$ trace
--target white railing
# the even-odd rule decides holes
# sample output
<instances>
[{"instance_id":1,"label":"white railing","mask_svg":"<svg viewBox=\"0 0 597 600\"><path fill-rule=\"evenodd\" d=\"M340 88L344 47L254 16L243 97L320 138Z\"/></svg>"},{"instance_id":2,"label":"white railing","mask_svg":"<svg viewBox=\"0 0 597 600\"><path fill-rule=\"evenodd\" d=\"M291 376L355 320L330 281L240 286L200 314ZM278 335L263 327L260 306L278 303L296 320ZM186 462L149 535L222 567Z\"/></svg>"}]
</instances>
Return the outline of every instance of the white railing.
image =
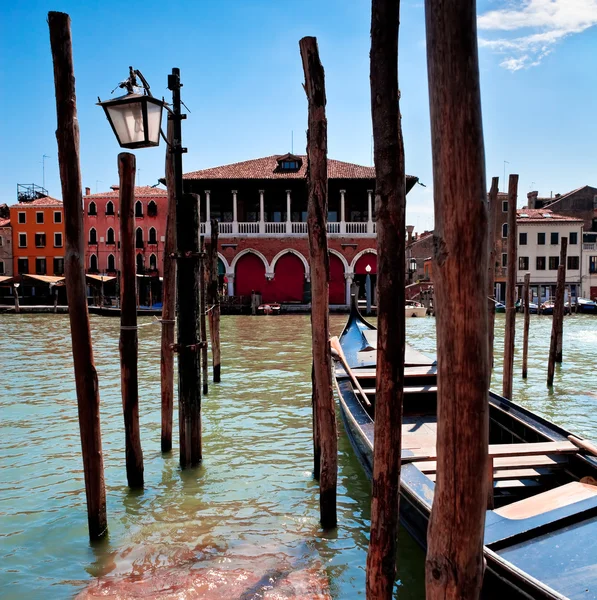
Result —
<instances>
[{"instance_id":1,"label":"white railing","mask_svg":"<svg viewBox=\"0 0 597 600\"><path fill-rule=\"evenodd\" d=\"M259 222L238 222L238 230L239 234L256 234L260 233L259 226Z\"/></svg>"},{"instance_id":2,"label":"white railing","mask_svg":"<svg viewBox=\"0 0 597 600\"><path fill-rule=\"evenodd\" d=\"M373 226L372 230L373 234L374 234L378 233L376 231L376 223L374 220L372 223L372 228Z\"/></svg>"},{"instance_id":3,"label":"white railing","mask_svg":"<svg viewBox=\"0 0 597 600\"><path fill-rule=\"evenodd\" d=\"M203 222L201 223L200 224L200 234L203 235L206 233L206 224L207 223Z\"/></svg>"},{"instance_id":4,"label":"white railing","mask_svg":"<svg viewBox=\"0 0 597 600\"><path fill-rule=\"evenodd\" d=\"M292 233L295 234L307 234L308 232L307 223L305 222L293 222L292 225Z\"/></svg>"},{"instance_id":5,"label":"white railing","mask_svg":"<svg viewBox=\"0 0 597 600\"><path fill-rule=\"evenodd\" d=\"M594 251L596 248L596 244L594 243L584 243L583 246L583 250L588 251L586 250L590 250Z\"/></svg>"},{"instance_id":6,"label":"white railing","mask_svg":"<svg viewBox=\"0 0 597 600\"><path fill-rule=\"evenodd\" d=\"M330 234L339 234L340 232L340 223L338 222L328 222L327 225L327 232Z\"/></svg>"},{"instance_id":7,"label":"white railing","mask_svg":"<svg viewBox=\"0 0 597 600\"><path fill-rule=\"evenodd\" d=\"M282 234L286 233L286 222L265 222L265 234Z\"/></svg>"},{"instance_id":8,"label":"white railing","mask_svg":"<svg viewBox=\"0 0 597 600\"><path fill-rule=\"evenodd\" d=\"M220 234L229 234L233 233L233 223L229 222L219 222L219 226L218 230Z\"/></svg>"},{"instance_id":9,"label":"white railing","mask_svg":"<svg viewBox=\"0 0 597 600\"><path fill-rule=\"evenodd\" d=\"M360 234L367 233L367 222L346 222L346 234Z\"/></svg>"}]
</instances>

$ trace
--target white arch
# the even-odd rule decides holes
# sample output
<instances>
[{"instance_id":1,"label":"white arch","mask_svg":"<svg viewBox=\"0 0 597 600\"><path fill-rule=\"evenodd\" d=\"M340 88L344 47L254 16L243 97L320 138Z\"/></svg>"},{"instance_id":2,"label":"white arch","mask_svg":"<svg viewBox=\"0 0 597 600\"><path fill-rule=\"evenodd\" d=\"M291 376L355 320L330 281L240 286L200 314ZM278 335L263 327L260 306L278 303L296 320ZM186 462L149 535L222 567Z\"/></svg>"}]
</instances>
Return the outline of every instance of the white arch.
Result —
<instances>
[{"instance_id":1,"label":"white arch","mask_svg":"<svg viewBox=\"0 0 597 600\"><path fill-rule=\"evenodd\" d=\"M137 240L137 236L139 231L141 231L141 241L144 241L144 233L142 227L138 226L135 230L135 241Z\"/></svg>"},{"instance_id":2,"label":"white arch","mask_svg":"<svg viewBox=\"0 0 597 600\"><path fill-rule=\"evenodd\" d=\"M106 230L106 243L109 244L114 244L116 241L114 228L110 227ZM110 232L112 232L112 236L111 237L112 241L110 241Z\"/></svg>"},{"instance_id":3,"label":"white arch","mask_svg":"<svg viewBox=\"0 0 597 600\"><path fill-rule=\"evenodd\" d=\"M95 244L96 242L97 244L97 231L95 227L91 227L89 231L89 243ZM93 231L93 236L92 234Z\"/></svg>"},{"instance_id":4,"label":"white arch","mask_svg":"<svg viewBox=\"0 0 597 600\"><path fill-rule=\"evenodd\" d=\"M155 227L150 227L148 234L148 243L154 243L157 244L158 240L157 235L157 231ZM153 233L153 239L154 241L152 242L152 231Z\"/></svg>"},{"instance_id":5,"label":"white arch","mask_svg":"<svg viewBox=\"0 0 597 600\"><path fill-rule=\"evenodd\" d=\"M139 200L138 199L135 203L134 209L134 213L136 217L140 217L144 216L144 212L143 207L144 209L143 203ZM140 207L140 211L138 211L138 207ZM139 213L139 214L136 213L140 212Z\"/></svg>"},{"instance_id":6,"label":"white arch","mask_svg":"<svg viewBox=\"0 0 597 600\"><path fill-rule=\"evenodd\" d=\"M115 215L114 204L110 199L106 204L105 214L109 216L113 216ZM110 211L107 210L110 208Z\"/></svg>"},{"instance_id":7,"label":"white arch","mask_svg":"<svg viewBox=\"0 0 597 600\"><path fill-rule=\"evenodd\" d=\"M95 201L90 201L89 205L88 206L88 215L93 216L97 215L97 206ZM93 209L92 211L92 207L93 205Z\"/></svg>"},{"instance_id":8,"label":"white arch","mask_svg":"<svg viewBox=\"0 0 597 600\"><path fill-rule=\"evenodd\" d=\"M306 258L298 251L292 248L286 248L275 255L271 262L270 271L274 274L276 264L283 255L288 253L293 254L299 258L303 264L305 272L305 276L308 277L310 272L309 264Z\"/></svg>"},{"instance_id":9,"label":"white arch","mask_svg":"<svg viewBox=\"0 0 597 600\"><path fill-rule=\"evenodd\" d=\"M268 262L266 258L262 253L257 250L250 248L246 248L248 249L243 250L236 255L232 261L230 265L230 269L233 274L235 271L236 265L239 259L243 256L250 253L254 254L261 259L265 266L266 273L270 271Z\"/></svg>"},{"instance_id":10,"label":"white arch","mask_svg":"<svg viewBox=\"0 0 597 600\"><path fill-rule=\"evenodd\" d=\"M156 269L158 268L157 261L157 256L154 252L150 254L149 263L151 269L152 267Z\"/></svg>"},{"instance_id":11,"label":"white arch","mask_svg":"<svg viewBox=\"0 0 597 600\"><path fill-rule=\"evenodd\" d=\"M99 270L98 256L94 253L93 252L90 256L89 263L89 269L92 270ZM93 264L93 263L95 262L95 268Z\"/></svg>"},{"instance_id":12,"label":"white arch","mask_svg":"<svg viewBox=\"0 0 597 600\"><path fill-rule=\"evenodd\" d=\"M375 249L371 248L367 248L356 254L351 263L350 268L351 272L355 273L354 272L355 267L359 259L364 255L369 253L377 256L377 253Z\"/></svg>"},{"instance_id":13,"label":"white arch","mask_svg":"<svg viewBox=\"0 0 597 600\"><path fill-rule=\"evenodd\" d=\"M107 270L112 271L116 271L116 264L115 257L113 253L110 253L107 258ZM112 259L112 265L110 265L110 259ZM112 268L109 267L113 266L112 267Z\"/></svg>"},{"instance_id":14,"label":"white arch","mask_svg":"<svg viewBox=\"0 0 597 600\"><path fill-rule=\"evenodd\" d=\"M332 254L338 257L341 261L344 266L344 272L347 273L351 271L351 268L347 260L344 255L340 252L334 249L328 249L329 254Z\"/></svg>"},{"instance_id":15,"label":"white arch","mask_svg":"<svg viewBox=\"0 0 597 600\"><path fill-rule=\"evenodd\" d=\"M222 262L225 268L225 272L228 273L232 271L231 267L228 262L224 255L222 253L218 252L218 256L219 258Z\"/></svg>"}]
</instances>

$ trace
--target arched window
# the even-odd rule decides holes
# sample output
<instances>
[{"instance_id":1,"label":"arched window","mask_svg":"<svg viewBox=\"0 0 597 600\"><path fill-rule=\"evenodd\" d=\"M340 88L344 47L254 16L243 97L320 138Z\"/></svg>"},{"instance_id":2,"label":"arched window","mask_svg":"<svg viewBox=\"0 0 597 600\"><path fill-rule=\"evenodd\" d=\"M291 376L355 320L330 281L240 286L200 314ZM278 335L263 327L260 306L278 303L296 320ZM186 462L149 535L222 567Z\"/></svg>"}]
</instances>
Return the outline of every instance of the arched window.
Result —
<instances>
[{"instance_id":1,"label":"arched window","mask_svg":"<svg viewBox=\"0 0 597 600\"><path fill-rule=\"evenodd\" d=\"M156 217L157 215L157 206L156 202L152 200L148 203L147 212L148 217Z\"/></svg>"},{"instance_id":2,"label":"arched window","mask_svg":"<svg viewBox=\"0 0 597 600\"><path fill-rule=\"evenodd\" d=\"M508 224L506 223L505 222L502 226L502 238L507 238L508 236Z\"/></svg>"},{"instance_id":3,"label":"arched window","mask_svg":"<svg viewBox=\"0 0 597 600\"><path fill-rule=\"evenodd\" d=\"M155 227L151 227L149 231L149 236L148 243L151 244L157 244L157 235Z\"/></svg>"},{"instance_id":4,"label":"arched window","mask_svg":"<svg viewBox=\"0 0 597 600\"><path fill-rule=\"evenodd\" d=\"M138 218L142 218L143 216L143 206L140 200L135 203L135 217Z\"/></svg>"},{"instance_id":5,"label":"arched window","mask_svg":"<svg viewBox=\"0 0 597 600\"><path fill-rule=\"evenodd\" d=\"M156 255L152 253L150 256L149 262L149 266L150 270L157 270L157 257Z\"/></svg>"},{"instance_id":6,"label":"arched window","mask_svg":"<svg viewBox=\"0 0 597 600\"><path fill-rule=\"evenodd\" d=\"M143 248L143 230L139 227L138 227L135 234L136 248Z\"/></svg>"},{"instance_id":7,"label":"arched window","mask_svg":"<svg viewBox=\"0 0 597 600\"><path fill-rule=\"evenodd\" d=\"M106 205L106 209L105 214L109 216L114 216L115 212L114 211L114 204L112 201L108 201Z\"/></svg>"},{"instance_id":8,"label":"arched window","mask_svg":"<svg viewBox=\"0 0 597 600\"><path fill-rule=\"evenodd\" d=\"M106 244L115 244L115 238L114 229L110 227L107 231L106 236Z\"/></svg>"},{"instance_id":9,"label":"arched window","mask_svg":"<svg viewBox=\"0 0 597 600\"><path fill-rule=\"evenodd\" d=\"M137 273L143 273L144 271L144 259L143 254L139 253L136 258L136 263Z\"/></svg>"},{"instance_id":10,"label":"arched window","mask_svg":"<svg viewBox=\"0 0 597 600\"><path fill-rule=\"evenodd\" d=\"M88 206L88 215L92 216L96 216L97 214L97 210L96 203L93 201L91 201Z\"/></svg>"},{"instance_id":11,"label":"arched window","mask_svg":"<svg viewBox=\"0 0 597 600\"><path fill-rule=\"evenodd\" d=\"M89 271L92 273L97 273L98 271L98 260L96 255L92 254L90 257L90 266Z\"/></svg>"},{"instance_id":12,"label":"arched window","mask_svg":"<svg viewBox=\"0 0 597 600\"><path fill-rule=\"evenodd\" d=\"M108 256L107 263L107 271L112 272L116 271L115 264L115 258L113 254L109 254Z\"/></svg>"},{"instance_id":13,"label":"arched window","mask_svg":"<svg viewBox=\"0 0 597 600\"><path fill-rule=\"evenodd\" d=\"M91 228L89 232L89 243L90 245L94 245L97 244L97 233L95 228Z\"/></svg>"}]
</instances>

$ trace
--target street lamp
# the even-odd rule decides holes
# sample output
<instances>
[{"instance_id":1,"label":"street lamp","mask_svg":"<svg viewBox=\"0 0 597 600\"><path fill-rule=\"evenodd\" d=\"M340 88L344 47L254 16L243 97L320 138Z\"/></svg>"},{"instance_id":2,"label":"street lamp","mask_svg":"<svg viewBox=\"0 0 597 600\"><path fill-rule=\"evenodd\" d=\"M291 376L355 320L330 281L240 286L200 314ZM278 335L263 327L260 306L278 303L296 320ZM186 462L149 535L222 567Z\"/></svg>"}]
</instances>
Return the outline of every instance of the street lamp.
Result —
<instances>
[{"instance_id":1,"label":"street lamp","mask_svg":"<svg viewBox=\"0 0 597 600\"><path fill-rule=\"evenodd\" d=\"M365 290L366 294L366 314L369 315L371 314L372 295L371 282L371 277L370 275L372 268L370 264L367 264L365 268L366 272Z\"/></svg>"}]
</instances>

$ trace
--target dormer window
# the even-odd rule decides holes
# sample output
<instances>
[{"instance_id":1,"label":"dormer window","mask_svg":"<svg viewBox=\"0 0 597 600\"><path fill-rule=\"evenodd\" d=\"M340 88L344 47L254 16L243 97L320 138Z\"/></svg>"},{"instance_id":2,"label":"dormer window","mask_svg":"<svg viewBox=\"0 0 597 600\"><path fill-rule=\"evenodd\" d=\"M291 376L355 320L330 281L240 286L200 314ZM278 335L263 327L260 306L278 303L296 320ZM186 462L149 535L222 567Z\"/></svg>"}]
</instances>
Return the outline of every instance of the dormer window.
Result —
<instances>
[{"instance_id":1,"label":"dormer window","mask_svg":"<svg viewBox=\"0 0 597 600\"><path fill-rule=\"evenodd\" d=\"M293 170L298 169L298 162L296 161L283 161L281 165L281 168L285 170Z\"/></svg>"},{"instance_id":2,"label":"dormer window","mask_svg":"<svg viewBox=\"0 0 597 600\"><path fill-rule=\"evenodd\" d=\"M278 171L289 172L296 172L301 168L302 164L302 158L298 156L289 153L283 156L280 156L277 160L278 165L277 168Z\"/></svg>"}]
</instances>

